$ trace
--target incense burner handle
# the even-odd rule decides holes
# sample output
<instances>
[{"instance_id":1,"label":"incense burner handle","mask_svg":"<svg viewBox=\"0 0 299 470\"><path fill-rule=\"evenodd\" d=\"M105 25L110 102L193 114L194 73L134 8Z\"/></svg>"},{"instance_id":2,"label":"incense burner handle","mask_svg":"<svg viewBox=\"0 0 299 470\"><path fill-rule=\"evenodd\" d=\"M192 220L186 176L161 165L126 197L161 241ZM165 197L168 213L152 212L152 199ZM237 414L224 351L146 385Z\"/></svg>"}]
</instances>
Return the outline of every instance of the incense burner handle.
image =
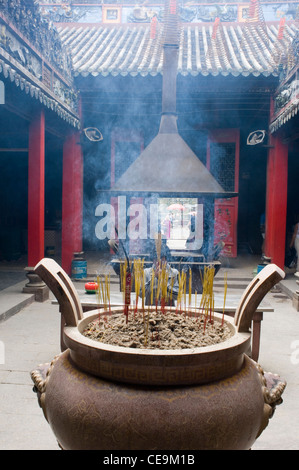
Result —
<instances>
[{"instance_id":1,"label":"incense burner handle","mask_svg":"<svg viewBox=\"0 0 299 470\"><path fill-rule=\"evenodd\" d=\"M67 326L76 326L83 317L83 312L80 300L77 292L71 280L67 274L53 259L47 258L43 258L34 268L35 271L46 284L55 296L59 304L61 313Z\"/></svg>"},{"instance_id":2,"label":"incense burner handle","mask_svg":"<svg viewBox=\"0 0 299 470\"><path fill-rule=\"evenodd\" d=\"M252 321L253 316L258 306L266 294L270 291L273 286L282 280L285 276L284 271L274 264L269 264L262 269L252 280L244 292L235 313L234 322L237 327L238 332L248 332Z\"/></svg>"}]
</instances>

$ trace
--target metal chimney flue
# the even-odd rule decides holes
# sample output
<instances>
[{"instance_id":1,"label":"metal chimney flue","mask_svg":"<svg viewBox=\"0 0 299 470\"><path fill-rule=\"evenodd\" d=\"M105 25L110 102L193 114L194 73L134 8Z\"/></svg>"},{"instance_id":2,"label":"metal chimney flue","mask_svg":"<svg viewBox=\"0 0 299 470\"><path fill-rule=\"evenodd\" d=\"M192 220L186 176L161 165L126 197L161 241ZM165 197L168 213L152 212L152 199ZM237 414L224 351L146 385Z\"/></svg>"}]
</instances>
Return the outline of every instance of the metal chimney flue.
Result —
<instances>
[{"instance_id":1,"label":"metal chimney flue","mask_svg":"<svg viewBox=\"0 0 299 470\"><path fill-rule=\"evenodd\" d=\"M159 132L164 133L171 133L178 132L177 125L176 96L176 86L177 78L178 58L180 31L178 17L176 0L168 0L165 8L164 17L164 21L163 40L162 44L163 48L163 70L162 93L162 110L160 127Z\"/></svg>"},{"instance_id":2,"label":"metal chimney flue","mask_svg":"<svg viewBox=\"0 0 299 470\"><path fill-rule=\"evenodd\" d=\"M173 133L178 132L177 125L176 98L176 88L177 70L178 48L174 46L164 46L163 72L162 93L162 112L159 133Z\"/></svg>"},{"instance_id":3,"label":"metal chimney flue","mask_svg":"<svg viewBox=\"0 0 299 470\"><path fill-rule=\"evenodd\" d=\"M210 196L214 198L232 197L236 193L226 193L209 171L178 133L176 104L179 43L180 45L180 26L176 0L166 0L162 40L163 54L162 105L160 127L157 135L119 179L111 189L115 193L131 193L143 195L157 193L161 196L172 196L191 197Z\"/></svg>"}]
</instances>

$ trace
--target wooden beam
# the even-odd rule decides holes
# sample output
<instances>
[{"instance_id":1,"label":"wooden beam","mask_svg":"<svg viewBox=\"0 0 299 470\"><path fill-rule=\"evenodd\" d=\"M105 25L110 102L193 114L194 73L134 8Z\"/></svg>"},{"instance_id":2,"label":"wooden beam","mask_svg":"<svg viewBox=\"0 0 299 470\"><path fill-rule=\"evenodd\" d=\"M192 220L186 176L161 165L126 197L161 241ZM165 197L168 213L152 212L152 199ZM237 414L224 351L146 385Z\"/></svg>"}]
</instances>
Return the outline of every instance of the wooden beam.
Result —
<instances>
[{"instance_id":1,"label":"wooden beam","mask_svg":"<svg viewBox=\"0 0 299 470\"><path fill-rule=\"evenodd\" d=\"M0 152L17 152L15 153L20 152L27 152L30 150L27 148L0 148Z\"/></svg>"}]
</instances>

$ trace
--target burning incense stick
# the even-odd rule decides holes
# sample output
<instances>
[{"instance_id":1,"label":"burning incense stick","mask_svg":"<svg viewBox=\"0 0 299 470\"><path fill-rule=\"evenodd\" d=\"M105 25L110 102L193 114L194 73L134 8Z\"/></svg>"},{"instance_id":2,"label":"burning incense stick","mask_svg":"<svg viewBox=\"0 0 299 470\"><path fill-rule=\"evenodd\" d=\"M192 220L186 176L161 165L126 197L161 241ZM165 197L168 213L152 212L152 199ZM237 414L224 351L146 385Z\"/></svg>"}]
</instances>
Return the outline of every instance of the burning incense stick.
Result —
<instances>
[{"instance_id":1,"label":"burning incense stick","mask_svg":"<svg viewBox=\"0 0 299 470\"><path fill-rule=\"evenodd\" d=\"M153 289L155 277L155 273L153 272L152 271L151 280L151 305L153 305Z\"/></svg>"},{"instance_id":2,"label":"burning incense stick","mask_svg":"<svg viewBox=\"0 0 299 470\"><path fill-rule=\"evenodd\" d=\"M136 259L135 261L134 259L134 271L135 285L136 301L134 314L137 313L138 305L138 299L140 291L141 277L141 261L140 259Z\"/></svg>"},{"instance_id":3,"label":"burning incense stick","mask_svg":"<svg viewBox=\"0 0 299 470\"><path fill-rule=\"evenodd\" d=\"M186 310L186 283L187 285L186 280L186 272L184 272L184 278L183 276L184 282L184 304Z\"/></svg>"},{"instance_id":4,"label":"burning incense stick","mask_svg":"<svg viewBox=\"0 0 299 470\"><path fill-rule=\"evenodd\" d=\"M119 243L121 246L123 250L125 256L126 262L126 269L124 272L124 278L125 276L123 287L124 285L124 313L126 316L126 322L128 322L128 317L129 307L131 299L130 300L131 288L131 272L129 258L126 251L121 239L119 238L117 229L115 226L115 231L117 235Z\"/></svg>"},{"instance_id":5,"label":"burning incense stick","mask_svg":"<svg viewBox=\"0 0 299 470\"><path fill-rule=\"evenodd\" d=\"M107 297L109 308L109 313L111 310L110 293L110 273L107 277L106 275L106 283Z\"/></svg>"},{"instance_id":6,"label":"burning incense stick","mask_svg":"<svg viewBox=\"0 0 299 470\"><path fill-rule=\"evenodd\" d=\"M158 261L160 261L161 254L162 240L162 234L160 233L158 233L157 238L155 242L156 247L157 257Z\"/></svg>"},{"instance_id":7,"label":"burning incense stick","mask_svg":"<svg viewBox=\"0 0 299 470\"><path fill-rule=\"evenodd\" d=\"M213 266L205 266L203 278L202 282L203 288L201 301L200 308L204 314L205 319L204 326L204 332L205 330L206 323L208 316L210 322L213 323L214 313L214 303L213 284L215 269Z\"/></svg>"},{"instance_id":8,"label":"burning incense stick","mask_svg":"<svg viewBox=\"0 0 299 470\"><path fill-rule=\"evenodd\" d=\"M98 290L97 288L98 303L101 304L101 297L100 282L100 278L98 274L97 278Z\"/></svg>"},{"instance_id":9,"label":"burning incense stick","mask_svg":"<svg viewBox=\"0 0 299 470\"><path fill-rule=\"evenodd\" d=\"M145 274L143 270L142 277L142 304L143 316L144 314L145 298Z\"/></svg>"},{"instance_id":10,"label":"burning incense stick","mask_svg":"<svg viewBox=\"0 0 299 470\"><path fill-rule=\"evenodd\" d=\"M192 272L190 267L189 270L189 310L190 308L191 303L192 291Z\"/></svg>"},{"instance_id":11,"label":"burning incense stick","mask_svg":"<svg viewBox=\"0 0 299 470\"><path fill-rule=\"evenodd\" d=\"M173 276L172 276L171 280L171 284L170 297L170 305L172 305L172 298L173 292L174 280L175 280Z\"/></svg>"},{"instance_id":12,"label":"burning incense stick","mask_svg":"<svg viewBox=\"0 0 299 470\"><path fill-rule=\"evenodd\" d=\"M226 300L227 288L227 273L226 271L224 278L224 299L223 310L222 321L221 325L223 326L224 322L225 304Z\"/></svg>"},{"instance_id":13,"label":"burning incense stick","mask_svg":"<svg viewBox=\"0 0 299 470\"><path fill-rule=\"evenodd\" d=\"M127 269L126 273L125 290L125 304L124 313L126 317L126 323L128 323L128 318L130 301L131 285L131 273L130 269Z\"/></svg>"}]
</instances>

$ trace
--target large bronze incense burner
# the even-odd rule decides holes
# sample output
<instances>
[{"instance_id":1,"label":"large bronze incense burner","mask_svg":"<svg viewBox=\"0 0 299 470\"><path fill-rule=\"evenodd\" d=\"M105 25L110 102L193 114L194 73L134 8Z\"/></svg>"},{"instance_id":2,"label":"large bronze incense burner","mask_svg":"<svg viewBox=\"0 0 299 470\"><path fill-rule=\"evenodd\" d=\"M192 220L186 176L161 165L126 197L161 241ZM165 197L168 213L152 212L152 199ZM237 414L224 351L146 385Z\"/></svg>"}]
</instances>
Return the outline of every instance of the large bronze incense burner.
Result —
<instances>
[{"instance_id":1,"label":"large bronze incense burner","mask_svg":"<svg viewBox=\"0 0 299 470\"><path fill-rule=\"evenodd\" d=\"M63 321L63 337L65 350L49 364L40 366L31 373L42 409L62 449L152 450L249 449L268 424L276 405L280 403L285 384L279 377L264 372L247 354L250 344L250 325L255 309L269 289L283 277L285 273L272 264L263 269L250 284L244 293L234 319L226 318L225 323L231 331L231 337L215 345L203 347L170 350L124 347L115 346L88 338L82 334L87 324L101 316L117 315L125 313L125 309L93 310L84 316L77 293L66 273L52 260L44 259L34 269L52 290L59 303ZM141 308L137 311L132 307L128 315L142 314ZM214 314L214 322L222 322L221 315ZM174 315L180 315L174 308L170 309Z\"/></svg>"}]
</instances>

